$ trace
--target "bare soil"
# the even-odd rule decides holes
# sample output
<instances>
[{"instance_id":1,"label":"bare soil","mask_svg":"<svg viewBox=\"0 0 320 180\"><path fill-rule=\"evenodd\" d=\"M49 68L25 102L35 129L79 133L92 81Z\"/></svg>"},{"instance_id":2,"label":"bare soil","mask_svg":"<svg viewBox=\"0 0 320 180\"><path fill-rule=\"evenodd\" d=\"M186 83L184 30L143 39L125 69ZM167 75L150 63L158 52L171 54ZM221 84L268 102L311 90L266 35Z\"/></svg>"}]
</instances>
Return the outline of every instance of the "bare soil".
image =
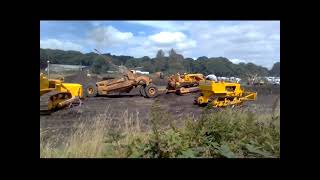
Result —
<instances>
[{"instance_id":1,"label":"bare soil","mask_svg":"<svg viewBox=\"0 0 320 180\"><path fill-rule=\"evenodd\" d=\"M82 121L93 121L95 116L101 114L106 113L110 114L112 118L120 124L124 124L122 116L127 112L129 117L139 119L143 129L148 129L150 122L149 123L151 109L155 104L159 105L161 109L160 113L171 116L178 124L182 123L188 118L197 118L201 115L205 108L194 104L193 101L200 93L196 93L188 94L181 96L172 93L168 94L160 93L158 97L154 98L143 98L135 88L133 91L128 94L115 95L100 97L85 98L81 106L60 110L49 115L44 116L40 115L40 129L51 133L64 135L69 133L75 125ZM280 108L280 87L270 86L272 88L260 87L255 87L255 89L258 93L257 99L258 100L246 103L248 109L255 107L262 107L260 108L255 108L257 113L271 113L276 100L279 99L278 104ZM86 83L89 81L85 81L79 77L74 77L73 81L70 77L68 82ZM254 90L250 87L244 87L245 89ZM160 90L164 88L164 86L159 88Z\"/></svg>"}]
</instances>

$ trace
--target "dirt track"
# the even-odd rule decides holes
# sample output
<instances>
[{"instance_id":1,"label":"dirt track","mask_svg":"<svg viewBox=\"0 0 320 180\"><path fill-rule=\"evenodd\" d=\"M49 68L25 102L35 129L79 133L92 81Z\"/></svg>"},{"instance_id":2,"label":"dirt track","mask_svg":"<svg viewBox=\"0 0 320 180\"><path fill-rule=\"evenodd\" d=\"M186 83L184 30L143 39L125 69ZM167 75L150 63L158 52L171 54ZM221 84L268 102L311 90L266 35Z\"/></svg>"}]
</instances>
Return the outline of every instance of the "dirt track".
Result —
<instances>
[{"instance_id":1,"label":"dirt track","mask_svg":"<svg viewBox=\"0 0 320 180\"><path fill-rule=\"evenodd\" d=\"M128 116L132 118L139 118L143 128L147 128L149 125L149 119L151 108L155 103L161 106L161 113L172 116L174 120L181 123L188 117L199 117L205 108L193 104L194 98L200 93L189 94L181 96L173 94L161 94L157 97L152 99L141 97L136 89L129 94L108 96L109 97L104 97L84 98L82 106L58 111L48 116L40 116L40 127L42 130L46 130L55 134L62 134L69 133L73 126L84 120L92 121L96 115L107 113L116 121L120 124L124 124L122 117L127 110ZM247 102L248 108L249 109L253 106L257 106L261 107L258 113L270 113L275 100L280 96L280 87L260 87L258 88L251 88L251 90L258 91L258 96L256 101L252 102Z\"/></svg>"},{"instance_id":2,"label":"dirt track","mask_svg":"<svg viewBox=\"0 0 320 180\"><path fill-rule=\"evenodd\" d=\"M176 122L181 123L187 117L199 117L204 108L193 104L193 100L197 94L188 94L183 96L179 96L174 94L162 94L153 99L145 98L138 95L138 93L132 93L127 95L103 97L87 98L83 100L82 106L58 111L48 116L40 116L40 125L41 129L50 131L55 134L64 134L69 132L72 127L81 121L86 120L94 120L95 115L106 113L110 114L114 121L118 121L119 124L124 124L122 116L126 110L130 118L139 118L142 123L142 128L148 128L150 112L152 105L157 102L161 108L161 112L174 118ZM275 94L271 95L262 95L258 96L257 100L253 102L247 102L248 109L253 106L257 106L261 107L258 113L271 113L272 105L280 94Z\"/></svg>"}]
</instances>

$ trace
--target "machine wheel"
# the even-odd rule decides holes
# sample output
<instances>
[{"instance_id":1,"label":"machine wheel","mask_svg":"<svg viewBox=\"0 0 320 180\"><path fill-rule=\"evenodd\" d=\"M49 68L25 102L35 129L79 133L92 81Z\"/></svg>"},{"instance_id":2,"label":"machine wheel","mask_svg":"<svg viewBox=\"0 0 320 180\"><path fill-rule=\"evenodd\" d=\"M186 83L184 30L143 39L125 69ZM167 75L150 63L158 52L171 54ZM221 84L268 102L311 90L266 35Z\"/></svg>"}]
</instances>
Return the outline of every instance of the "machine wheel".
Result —
<instances>
[{"instance_id":1,"label":"machine wheel","mask_svg":"<svg viewBox=\"0 0 320 180\"><path fill-rule=\"evenodd\" d=\"M144 97L146 97L145 87L147 87L145 85L141 85L139 89L140 95Z\"/></svg>"},{"instance_id":2,"label":"machine wheel","mask_svg":"<svg viewBox=\"0 0 320 180\"><path fill-rule=\"evenodd\" d=\"M149 84L149 85L145 87L145 92L147 97L149 98L153 98L157 96L158 94L158 89L155 85L151 84Z\"/></svg>"},{"instance_id":3,"label":"machine wheel","mask_svg":"<svg viewBox=\"0 0 320 180\"><path fill-rule=\"evenodd\" d=\"M138 85L145 86L146 86L146 82L144 80L140 80L138 83Z\"/></svg>"},{"instance_id":4,"label":"machine wheel","mask_svg":"<svg viewBox=\"0 0 320 180\"><path fill-rule=\"evenodd\" d=\"M93 97L97 95L97 89L96 84L90 83L86 86L85 91L85 93L87 97Z\"/></svg>"},{"instance_id":5,"label":"machine wheel","mask_svg":"<svg viewBox=\"0 0 320 180\"><path fill-rule=\"evenodd\" d=\"M164 75L163 72L160 72L160 76L159 77L160 79L164 79Z\"/></svg>"}]
</instances>

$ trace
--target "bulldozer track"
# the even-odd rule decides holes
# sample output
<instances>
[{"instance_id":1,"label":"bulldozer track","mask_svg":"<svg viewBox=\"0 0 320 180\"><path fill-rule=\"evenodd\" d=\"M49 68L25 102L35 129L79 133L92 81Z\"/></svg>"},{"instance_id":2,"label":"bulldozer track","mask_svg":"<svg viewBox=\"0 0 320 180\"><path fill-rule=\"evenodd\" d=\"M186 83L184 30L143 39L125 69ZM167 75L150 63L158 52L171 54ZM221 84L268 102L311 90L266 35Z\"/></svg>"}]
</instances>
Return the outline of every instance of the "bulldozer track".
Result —
<instances>
[{"instance_id":1,"label":"bulldozer track","mask_svg":"<svg viewBox=\"0 0 320 180\"><path fill-rule=\"evenodd\" d=\"M64 92L53 91L49 92L41 96L40 97L40 114L43 115L49 114L53 111L48 108L48 106L50 101L50 97L63 93L66 93Z\"/></svg>"},{"instance_id":2,"label":"bulldozer track","mask_svg":"<svg viewBox=\"0 0 320 180\"><path fill-rule=\"evenodd\" d=\"M55 95L60 93L56 91L52 91L52 92L47 93L41 96L40 97L40 114L46 115L44 114L50 114L51 112L52 111L48 109L48 105L50 101L50 97Z\"/></svg>"}]
</instances>

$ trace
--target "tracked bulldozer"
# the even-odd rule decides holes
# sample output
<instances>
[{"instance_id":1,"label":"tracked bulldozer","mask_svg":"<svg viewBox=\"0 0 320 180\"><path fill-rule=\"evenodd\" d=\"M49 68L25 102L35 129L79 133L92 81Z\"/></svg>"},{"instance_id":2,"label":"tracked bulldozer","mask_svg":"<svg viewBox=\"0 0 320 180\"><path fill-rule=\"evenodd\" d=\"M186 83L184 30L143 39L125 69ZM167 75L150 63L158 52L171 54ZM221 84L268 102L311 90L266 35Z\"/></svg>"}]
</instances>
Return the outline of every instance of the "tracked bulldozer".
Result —
<instances>
[{"instance_id":1,"label":"tracked bulldozer","mask_svg":"<svg viewBox=\"0 0 320 180\"><path fill-rule=\"evenodd\" d=\"M199 105L206 105L210 102L212 106L218 108L222 107L233 106L232 107L241 105L246 101L252 101L256 100L257 94L256 92L247 92L242 89L241 88L239 83L232 83L221 81L218 82L205 80L204 82L200 83L199 88L201 92L201 95L195 99L195 103Z\"/></svg>"},{"instance_id":2,"label":"tracked bulldozer","mask_svg":"<svg viewBox=\"0 0 320 180\"><path fill-rule=\"evenodd\" d=\"M189 74L185 73L181 75L178 73L174 75L172 75L168 78L167 93L172 93L172 92L177 94L180 95L193 92L198 92L199 90L199 86L198 88L200 81L206 80L203 74Z\"/></svg>"},{"instance_id":3,"label":"tracked bulldozer","mask_svg":"<svg viewBox=\"0 0 320 180\"><path fill-rule=\"evenodd\" d=\"M63 83L63 79L49 79L42 73L40 73L40 114L49 114L54 111L64 108L69 107L76 105L81 105L81 98L83 98L83 91L82 86L81 84L67 83Z\"/></svg>"}]
</instances>

